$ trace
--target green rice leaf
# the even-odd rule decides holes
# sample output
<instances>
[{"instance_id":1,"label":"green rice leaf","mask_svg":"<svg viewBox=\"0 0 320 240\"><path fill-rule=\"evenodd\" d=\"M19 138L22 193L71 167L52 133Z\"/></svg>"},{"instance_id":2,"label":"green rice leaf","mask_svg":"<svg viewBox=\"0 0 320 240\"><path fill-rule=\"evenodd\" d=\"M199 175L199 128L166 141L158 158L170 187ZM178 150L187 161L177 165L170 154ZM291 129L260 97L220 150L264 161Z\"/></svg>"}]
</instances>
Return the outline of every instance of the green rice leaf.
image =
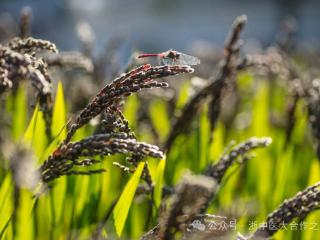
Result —
<instances>
[{"instance_id":1,"label":"green rice leaf","mask_svg":"<svg viewBox=\"0 0 320 240\"><path fill-rule=\"evenodd\" d=\"M158 164L157 166L155 180L154 198L157 209L158 207L159 209L160 203L161 205L162 191L164 180L164 173L166 162L166 160L165 159L161 159Z\"/></svg>"},{"instance_id":2,"label":"green rice leaf","mask_svg":"<svg viewBox=\"0 0 320 240\"><path fill-rule=\"evenodd\" d=\"M66 109L64 97L63 87L61 82L59 80L58 84L53 111L52 124L52 133L55 138L53 140L45 150L41 158L41 162L43 162L57 147L65 138L67 133L66 122Z\"/></svg>"},{"instance_id":3,"label":"green rice leaf","mask_svg":"<svg viewBox=\"0 0 320 240\"><path fill-rule=\"evenodd\" d=\"M67 130L65 126L66 124L66 110L64 96L63 87L61 82L59 80L55 100L53 112L52 123L52 133L54 137L57 136L61 140L65 138L67 133Z\"/></svg>"},{"instance_id":4,"label":"green rice leaf","mask_svg":"<svg viewBox=\"0 0 320 240\"><path fill-rule=\"evenodd\" d=\"M38 103L35 109L31 120L24 135L24 140L28 145L29 143L34 150L36 155L36 156L40 157L45 149L46 148L47 140L45 133L45 123L43 118L43 114L39 109Z\"/></svg>"},{"instance_id":5,"label":"green rice leaf","mask_svg":"<svg viewBox=\"0 0 320 240\"><path fill-rule=\"evenodd\" d=\"M13 211L12 190L11 192L12 183L11 174L7 174L3 181L2 182L0 188L0 209L1 215L0 220L0 239L2 239L1 236L3 236L4 235L12 216Z\"/></svg>"},{"instance_id":6,"label":"green rice leaf","mask_svg":"<svg viewBox=\"0 0 320 240\"><path fill-rule=\"evenodd\" d=\"M27 106L26 93L25 89L23 85L20 85L18 89L17 90L16 95L12 99L13 103L12 124L12 133L13 139L18 140L23 134L25 130L26 125L27 111Z\"/></svg>"},{"instance_id":7,"label":"green rice leaf","mask_svg":"<svg viewBox=\"0 0 320 240\"><path fill-rule=\"evenodd\" d=\"M32 221L32 217L33 215L32 211L34 204L36 200L33 197L32 193L27 190L23 189L20 189L20 193L19 206L17 213L17 232L15 238L16 239L34 239L34 221Z\"/></svg>"},{"instance_id":8,"label":"green rice leaf","mask_svg":"<svg viewBox=\"0 0 320 240\"><path fill-rule=\"evenodd\" d=\"M127 218L129 210L131 205L141 176L145 163L141 161L138 166L135 172L130 179L126 185L114 209L113 214L114 219L115 223L116 232L119 237L121 236L125 222Z\"/></svg>"}]
</instances>

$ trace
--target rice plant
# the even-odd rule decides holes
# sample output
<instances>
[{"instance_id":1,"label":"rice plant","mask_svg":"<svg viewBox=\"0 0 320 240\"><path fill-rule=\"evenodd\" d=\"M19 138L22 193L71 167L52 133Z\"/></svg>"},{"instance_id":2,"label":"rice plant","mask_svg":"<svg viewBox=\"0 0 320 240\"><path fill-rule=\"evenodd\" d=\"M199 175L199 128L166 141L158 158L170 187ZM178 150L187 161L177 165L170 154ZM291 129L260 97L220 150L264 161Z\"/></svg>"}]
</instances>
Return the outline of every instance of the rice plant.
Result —
<instances>
[{"instance_id":1,"label":"rice plant","mask_svg":"<svg viewBox=\"0 0 320 240\"><path fill-rule=\"evenodd\" d=\"M320 85L316 62L305 67L283 45L275 44L259 53L247 54L243 48L242 32L248 22L245 14L236 18L222 47L224 55L216 61L200 63L195 55L195 64L181 61L184 54L171 50L162 54L147 54L139 56L159 56L166 59L157 65L146 63L134 53L125 70L117 75L107 64L113 56L111 49L101 56L92 55L93 39L79 25L78 33L84 52L59 52L59 47L49 41L32 37L30 29L30 13L28 9L22 9L17 35L0 45L0 239L232 239L318 239L320 235L318 205L320 200L319 183L320 178L319 157ZM215 70L209 74L201 72L201 64Z\"/></svg>"}]
</instances>

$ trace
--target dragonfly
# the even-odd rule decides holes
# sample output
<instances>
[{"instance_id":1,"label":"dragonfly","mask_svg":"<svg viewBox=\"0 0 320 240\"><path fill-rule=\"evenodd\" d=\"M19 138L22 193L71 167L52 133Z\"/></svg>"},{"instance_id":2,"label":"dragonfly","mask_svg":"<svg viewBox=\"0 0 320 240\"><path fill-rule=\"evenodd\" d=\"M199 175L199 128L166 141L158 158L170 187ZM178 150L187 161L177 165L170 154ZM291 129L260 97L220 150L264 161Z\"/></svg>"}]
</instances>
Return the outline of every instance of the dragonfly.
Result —
<instances>
[{"instance_id":1,"label":"dragonfly","mask_svg":"<svg viewBox=\"0 0 320 240\"><path fill-rule=\"evenodd\" d=\"M196 65L200 64L200 60L196 57L189 55L170 49L168 51L160 53L142 54L138 56L138 58L157 57L159 60L161 65Z\"/></svg>"}]
</instances>

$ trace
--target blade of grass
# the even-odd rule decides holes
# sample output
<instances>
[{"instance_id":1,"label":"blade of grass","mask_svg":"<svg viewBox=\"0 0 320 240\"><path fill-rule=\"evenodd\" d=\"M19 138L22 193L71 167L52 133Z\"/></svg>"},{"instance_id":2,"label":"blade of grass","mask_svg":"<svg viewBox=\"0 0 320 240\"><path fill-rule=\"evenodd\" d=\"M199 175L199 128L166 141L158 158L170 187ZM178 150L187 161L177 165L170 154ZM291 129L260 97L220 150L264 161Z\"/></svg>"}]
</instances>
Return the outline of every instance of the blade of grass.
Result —
<instances>
[{"instance_id":1,"label":"blade of grass","mask_svg":"<svg viewBox=\"0 0 320 240\"><path fill-rule=\"evenodd\" d=\"M32 211L35 201L35 200L32 193L25 189L20 189L20 194L19 207L17 211L16 234L15 239L34 239L34 231L33 216Z\"/></svg>"},{"instance_id":2,"label":"blade of grass","mask_svg":"<svg viewBox=\"0 0 320 240\"><path fill-rule=\"evenodd\" d=\"M27 110L27 103L25 87L24 85L19 85L16 94L12 100L13 100L13 104L12 125L12 135L13 139L17 140L22 136L26 126Z\"/></svg>"},{"instance_id":3,"label":"blade of grass","mask_svg":"<svg viewBox=\"0 0 320 240\"><path fill-rule=\"evenodd\" d=\"M55 99L53 111L52 124L52 132L54 139L45 151L43 155L43 159L47 158L64 138L65 138L67 133L66 124L66 108L65 104L63 87L61 81L59 81L58 84ZM51 200L50 202L52 210L53 224L53 228L55 232L55 236L59 236L60 233L57 231L62 230L57 227L62 220L63 216L63 212L65 199L66 195L66 178L62 178L57 180L55 186L52 190L50 196Z\"/></svg>"},{"instance_id":4,"label":"blade of grass","mask_svg":"<svg viewBox=\"0 0 320 240\"><path fill-rule=\"evenodd\" d=\"M120 237L122 233L124 225L128 215L129 210L133 200L135 193L137 187L145 164L144 162L140 162L135 172L130 179L126 185L113 211L114 223L117 235Z\"/></svg>"},{"instance_id":5,"label":"blade of grass","mask_svg":"<svg viewBox=\"0 0 320 240\"><path fill-rule=\"evenodd\" d=\"M34 149L36 156L41 157L41 156L45 149L47 144L47 141L45 133L45 123L43 118L43 114L39 109L38 103L35 109L31 120L24 135L24 141L29 144L31 145L32 149Z\"/></svg>"},{"instance_id":6,"label":"blade of grass","mask_svg":"<svg viewBox=\"0 0 320 240\"><path fill-rule=\"evenodd\" d=\"M67 129L65 128L66 122L66 110L64 96L63 87L61 82L59 80L58 84L57 91L55 98L55 101L53 110L52 125L52 133L54 137L58 135L60 140L61 138L61 140L65 138L67 133Z\"/></svg>"},{"instance_id":7,"label":"blade of grass","mask_svg":"<svg viewBox=\"0 0 320 240\"><path fill-rule=\"evenodd\" d=\"M13 204L12 197L12 182L11 175L9 174L8 173L2 182L0 189L0 211L1 215L0 220L0 231L2 236L4 235L7 228L12 217L13 209L12 202Z\"/></svg>"},{"instance_id":8,"label":"blade of grass","mask_svg":"<svg viewBox=\"0 0 320 240\"><path fill-rule=\"evenodd\" d=\"M157 208L159 208L161 203L162 196L162 192L164 181L164 173L165 169L166 161L165 159L161 159L158 164L157 166L155 180L154 196L154 200Z\"/></svg>"}]
</instances>

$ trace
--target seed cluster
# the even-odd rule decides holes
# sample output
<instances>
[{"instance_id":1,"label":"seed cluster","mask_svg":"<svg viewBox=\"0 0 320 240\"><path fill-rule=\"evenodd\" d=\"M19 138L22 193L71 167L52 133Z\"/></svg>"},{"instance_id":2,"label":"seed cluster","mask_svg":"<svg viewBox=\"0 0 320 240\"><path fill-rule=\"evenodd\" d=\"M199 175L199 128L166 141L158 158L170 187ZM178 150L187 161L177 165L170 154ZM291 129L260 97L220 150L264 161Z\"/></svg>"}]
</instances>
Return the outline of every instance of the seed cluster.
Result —
<instances>
[{"instance_id":1,"label":"seed cluster","mask_svg":"<svg viewBox=\"0 0 320 240\"><path fill-rule=\"evenodd\" d=\"M216 164L212 165L209 166L206 171L205 175L213 178L219 183L220 183L223 177L230 166L240 157L242 157L250 151L257 148L260 148L268 146L271 142L271 138L257 138L253 137L238 145L232 149L229 153L222 156Z\"/></svg>"},{"instance_id":2,"label":"seed cluster","mask_svg":"<svg viewBox=\"0 0 320 240\"><path fill-rule=\"evenodd\" d=\"M108 107L102 115L101 125L99 131L99 132L104 133L117 133L115 132L121 133L121 132L125 133L129 135L133 138L135 138L134 134L131 130L129 126L129 124L127 120L120 109L120 108L117 107L112 105L113 106Z\"/></svg>"},{"instance_id":3,"label":"seed cluster","mask_svg":"<svg viewBox=\"0 0 320 240\"><path fill-rule=\"evenodd\" d=\"M128 96L132 93L137 92L145 88L157 88L166 87L169 85L165 82L158 82L154 79L159 78L176 75L182 73L192 73L193 69L189 66L153 66L146 64L134 69L131 71L122 75L109 84L104 87L93 99L88 105L84 108L76 119L74 124L72 124L68 132L65 142L69 142L76 131L78 129L87 123L93 118L104 111L108 107L112 105L119 100L124 97Z\"/></svg>"},{"instance_id":4,"label":"seed cluster","mask_svg":"<svg viewBox=\"0 0 320 240\"><path fill-rule=\"evenodd\" d=\"M40 94L47 94L51 92L51 87L50 83L46 81L46 79L39 69L34 68L39 64L33 61L34 59L12 50L8 47L0 45L0 58L1 56L0 64L0 68L3 76L0 80L1 85L3 90L6 89L2 86L2 82L10 82L10 86L12 86L14 81L22 79L26 77L30 79L37 90L42 92ZM7 80L2 80L5 78Z\"/></svg>"},{"instance_id":5,"label":"seed cluster","mask_svg":"<svg viewBox=\"0 0 320 240\"><path fill-rule=\"evenodd\" d=\"M15 85L18 85L20 80L25 79L31 80L32 84L36 89L38 93L38 97L41 111L43 112L43 116L46 124L46 133L49 139L51 138L51 130L52 106L52 90L51 79L49 75L46 62L41 58L36 57L37 52L45 50L55 53L58 51L55 45L47 40L35 39L31 37L25 38L17 38L12 39L7 45L0 45L0 94L6 90L11 88Z\"/></svg>"},{"instance_id":6,"label":"seed cluster","mask_svg":"<svg viewBox=\"0 0 320 240\"><path fill-rule=\"evenodd\" d=\"M41 167L40 171L44 182L49 182L62 175L75 174L80 171L74 170L76 166L83 166L95 164L97 161L78 160L83 157L104 156L119 153L130 155L127 159L127 164L131 165L130 171L132 172L140 161L147 156L158 158L163 158L164 154L155 146L137 141L134 134L131 130L127 121L121 111L119 103L121 99L144 88L168 87L167 82L158 82L154 80L158 78L176 75L180 73L190 73L194 71L191 67L182 65L170 66L152 66L148 64L136 68L122 75L104 87L80 113L76 118L69 130L66 138L63 142L44 163ZM77 130L101 113L101 122L94 135L77 142L70 142L73 135ZM142 178L147 182L150 190L153 186L150 173L146 163L143 171ZM92 171L84 171L79 174L92 174ZM116 163L120 168L127 171L121 164Z\"/></svg>"},{"instance_id":7,"label":"seed cluster","mask_svg":"<svg viewBox=\"0 0 320 240\"><path fill-rule=\"evenodd\" d=\"M148 156L158 158L163 158L163 154L158 147L146 143L135 141L137 140L131 138L125 133L97 134L77 142L70 142L66 144L63 144L53 152L40 168L41 175L44 182L48 182L60 176L69 174L75 166L86 166L96 164L97 160L81 160L82 157L107 156L113 154L121 153L126 154L135 154L143 157Z\"/></svg>"},{"instance_id":8,"label":"seed cluster","mask_svg":"<svg viewBox=\"0 0 320 240\"><path fill-rule=\"evenodd\" d=\"M36 39L31 37L25 38L21 38L17 37L15 38L14 38L7 44L10 49L17 52L24 54L35 55L35 53L41 50L46 50L55 53L59 52L55 45L49 41L40 39Z\"/></svg>"},{"instance_id":9,"label":"seed cluster","mask_svg":"<svg viewBox=\"0 0 320 240\"><path fill-rule=\"evenodd\" d=\"M314 210L319 208L320 196L320 181L314 185L307 188L303 191L298 193L295 197L285 200L280 206L280 207L268 216L266 222L260 226L252 236L247 239L268 238L272 236L280 229L282 225L285 225L291 222L295 217L303 218L307 215Z\"/></svg>"}]
</instances>

